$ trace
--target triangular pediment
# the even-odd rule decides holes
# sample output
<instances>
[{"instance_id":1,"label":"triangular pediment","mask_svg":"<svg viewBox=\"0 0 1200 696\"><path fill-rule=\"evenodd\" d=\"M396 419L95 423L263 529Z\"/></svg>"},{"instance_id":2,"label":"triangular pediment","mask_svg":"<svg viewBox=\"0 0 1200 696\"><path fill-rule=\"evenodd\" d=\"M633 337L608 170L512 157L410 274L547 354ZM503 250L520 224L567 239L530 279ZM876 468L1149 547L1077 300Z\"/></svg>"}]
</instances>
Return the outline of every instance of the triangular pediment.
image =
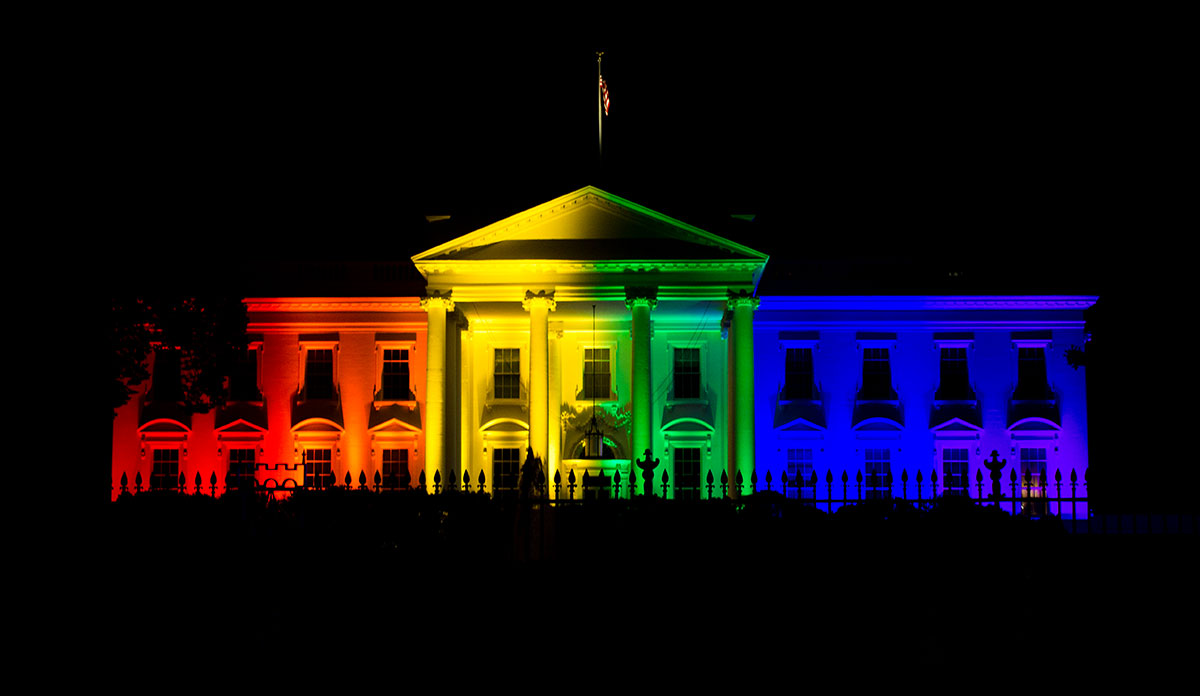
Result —
<instances>
[{"instance_id":1,"label":"triangular pediment","mask_svg":"<svg viewBox=\"0 0 1200 696\"><path fill-rule=\"evenodd\" d=\"M589 262L660 260L683 261L740 261L765 263L767 255L596 188L589 186L504 219L412 257L419 268L426 263L457 261L488 261L543 260Z\"/></svg>"}]
</instances>

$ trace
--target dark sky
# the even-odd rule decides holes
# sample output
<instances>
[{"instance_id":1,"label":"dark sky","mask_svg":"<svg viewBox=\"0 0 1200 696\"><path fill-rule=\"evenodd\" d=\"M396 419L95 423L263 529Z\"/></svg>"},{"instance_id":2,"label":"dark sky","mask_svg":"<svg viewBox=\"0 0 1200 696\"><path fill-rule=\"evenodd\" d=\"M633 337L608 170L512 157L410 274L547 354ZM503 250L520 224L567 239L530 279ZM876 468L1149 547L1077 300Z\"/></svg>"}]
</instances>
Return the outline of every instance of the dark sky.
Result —
<instances>
[{"instance_id":1,"label":"dark sky","mask_svg":"<svg viewBox=\"0 0 1200 696\"><path fill-rule=\"evenodd\" d=\"M545 43L533 27L467 36L456 23L353 17L182 18L113 46L104 74L102 138L96 142L112 227L144 266L161 267L172 278L210 277L213 266L234 259L400 259L504 216L590 183L772 254L773 266L830 259L914 259L1009 279L1017 292L1035 278L1069 278L1057 284L1093 291L1114 263L1167 242L1166 229L1146 218L1177 183L1162 175L1183 121L1168 73L1147 69L1169 64L1171 53L1130 18L1071 15L881 15L849 10L843 15L807 13L788 20L736 17L695 30L685 27L607 35L608 20ZM612 96L603 161L597 155L595 50L605 50L604 71ZM449 214L452 222L429 225L424 215ZM753 224L730 220L744 212L757 215Z\"/></svg>"}]
</instances>

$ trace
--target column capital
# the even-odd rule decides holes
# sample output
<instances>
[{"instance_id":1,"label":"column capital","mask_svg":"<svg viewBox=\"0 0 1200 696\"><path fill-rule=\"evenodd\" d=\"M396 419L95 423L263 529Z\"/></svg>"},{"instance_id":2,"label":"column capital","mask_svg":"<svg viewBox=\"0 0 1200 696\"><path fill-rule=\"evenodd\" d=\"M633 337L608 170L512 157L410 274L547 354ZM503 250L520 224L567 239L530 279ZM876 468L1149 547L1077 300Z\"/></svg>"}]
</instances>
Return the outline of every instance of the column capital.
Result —
<instances>
[{"instance_id":1,"label":"column capital","mask_svg":"<svg viewBox=\"0 0 1200 696\"><path fill-rule=\"evenodd\" d=\"M442 308L448 312L455 310L455 304L451 296L452 291L448 291L444 293L434 292L427 296L420 299L420 304L423 309L428 312L431 308Z\"/></svg>"},{"instance_id":2,"label":"column capital","mask_svg":"<svg viewBox=\"0 0 1200 696\"><path fill-rule=\"evenodd\" d=\"M632 309L637 306L647 306L652 309L656 308L657 300L657 288L651 287L626 287L626 307Z\"/></svg>"},{"instance_id":3,"label":"column capital","mask_svg":"<svg viewBox=\"0 0 1200 696\"><path fill-rule=\"evenodd\" d=\"M556 302L554 298L554 291L541 290L536 293L528 289L522 302L522 306L525 311L529 311L533 307L545 307L549 311L554 311L556 308Z\"/></svg>"},{"instance_id":4,"label":"column capital","mask_svg":"<svg viewBox=\"0 0 1200 696\"><path fill-rule=\"evenodd\" d=\"M748 307L753 310L759 306L759 298L754 296L749 291L730 291L728 295L727 304L728 309L733 310L739 307Z\"/></svg>"}]
</instances>

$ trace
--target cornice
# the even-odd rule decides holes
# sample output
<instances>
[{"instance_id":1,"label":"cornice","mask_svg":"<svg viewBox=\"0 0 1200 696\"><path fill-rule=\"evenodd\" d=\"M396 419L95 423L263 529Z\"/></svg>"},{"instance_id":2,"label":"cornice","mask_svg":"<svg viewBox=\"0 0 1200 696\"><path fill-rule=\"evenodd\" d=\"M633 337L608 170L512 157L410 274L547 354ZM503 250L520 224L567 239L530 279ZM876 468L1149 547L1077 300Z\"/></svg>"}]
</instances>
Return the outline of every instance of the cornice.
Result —
<instances>
[{"instance_id":1,"label":"cornice","mask_svg":"<svg viewBox=\"0 0 1200 696\"><path fill-rule=\"evenodd\" d=\"M1070 296L1066 295L1040 296L803 296L763 296L760 310L825 310L858 311L979 310L1019 309L1024 310L1082 310L1092 306L1098 298L1094 296Z\"/></svg>"},{"instance_id":2,"label":"cornice","mask_svg":"<svg viewBox=\"0 0 1200 696\"><path fill-rule=\"evenodd\" d=\"M319 298L307 297L305 298L247 298L243 300L249 313L286 312L422 312L420 298Z\"/></svg>"},{"instance_id":3,"label":"cornice","mask_svg":"<svg viewBox=\"0 0 1200 696\"><path fill-rule=\"evenodd\" d=\"M466 274L474 274L482 270L493 271L498 268L504 268L506 273L512 270L523 271L584 272L617 273L627 271L655 271L676 272L703 269L717 269L754 272L765 266L766 260L658 260L652 261L634 260L575 261L565 260L458 260L416 261L423 271L434 274L443 274L457 271Z\"/></svg>"}]
</instances>

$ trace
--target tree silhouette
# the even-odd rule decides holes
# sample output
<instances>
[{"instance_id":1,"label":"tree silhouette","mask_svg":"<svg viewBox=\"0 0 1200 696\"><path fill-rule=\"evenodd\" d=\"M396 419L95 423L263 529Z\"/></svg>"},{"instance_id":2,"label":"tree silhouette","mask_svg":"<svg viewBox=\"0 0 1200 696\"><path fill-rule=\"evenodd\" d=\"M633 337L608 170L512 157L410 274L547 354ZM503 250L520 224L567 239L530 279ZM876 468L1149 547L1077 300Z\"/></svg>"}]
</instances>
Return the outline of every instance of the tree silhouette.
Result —
<instances>
[{"instance_id":1,"label":"tree silhouette","mask_svg":"<svg viewBox=\"0 0 1200 696\"><path fill-rule=\"evenodd\" d=\"M150 376L145 363L152 350L177 350L180 354L180 401L191 412L202 412L223 405L226 399L225 379L230 373L236 351L245 349L247 318L244 305L235 298L162 297L153 298L125 296L112 299L110 356L112 363L112 386L111 397L114 419L117 409L129 401L135 387Z\"/></svg>"}]
</instances>

